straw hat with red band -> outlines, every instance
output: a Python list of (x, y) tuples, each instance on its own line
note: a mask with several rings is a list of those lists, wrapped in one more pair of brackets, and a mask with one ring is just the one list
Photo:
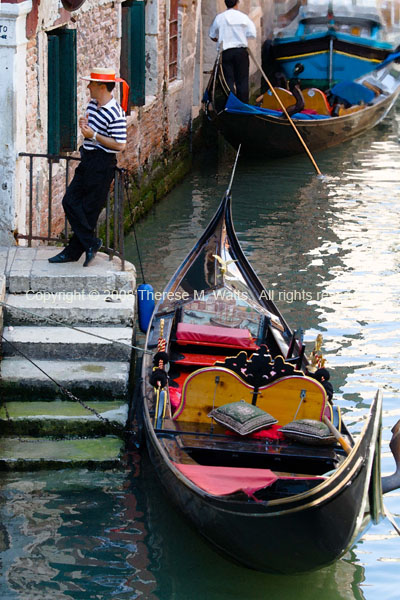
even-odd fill
[(126, 113), (128, 106), (129, 86), (127, 82), (122, 78), (116, 77), (114, 69), (106, 68), (94, 68), (91, 72), (89, 76), (85, 76), (81, 78), (85, 80), (92, 81), (102, 83), (115, 82), (122, 83), (122, 95), (121, 106)]

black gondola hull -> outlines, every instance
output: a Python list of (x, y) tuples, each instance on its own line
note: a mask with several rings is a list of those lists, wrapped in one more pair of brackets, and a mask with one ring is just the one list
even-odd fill
[[(255, 114), (248, 114), (228, 113), (225, 108), (229, 93), (222, 73), (218, 67), (215, 81), (213, 75), (208, 86), (208, 91), (212, 106), (208, 112), (211, 120), (227, 141), (236, 149), (241, 145), (242, 151), (247, 154), (270, 158), (275, 158), (304, 153), (304, 147), (294, 129), (285, 116), (274, 116)], [(293, 119), (294, 124), (310, 151), (317, 151), (336, 146), (349, 140), (376, 126), (384, 119), (393, 106), (400, 92), (400, 70), (397, 66), (392, 71), (395, 77), (390, 93), (382, 96), (380, 100), (356, 112), (340, 116), (323, 119), (311, 120)]]
[(146, 433), (148, 450), (158, 476), (168, 496), (206, 539), (230, 557), (252, 569), (274, 573), (298, 573), (318, 569), (340, 558), (351, 546), (369, 521), (369, 504), (367, 491), (369, 487), (378, 436), (380, 431), (380, 401), (373, 404), (368, 424), (360, 441), (338, 474), (328, 483), (314, 489), (303, 498), (296, 498), (275, 504), (245, 504), (227, 499), (212, 497), (187, 485), (163, 452), (151, 426), (150, 419), (146, 418)]
[[(311, 467), (310, 471), (294, 468), (292, 458), (284, 465), (284, 455), (273, 446), (271, 450), (266, 442), (258, 442), (258, 450), (250, 450), (251, 441), (222, 435), (225, 440), (216, 444), (213, 431), (205, 431), (200, 443), (194, 442), (197, 430), (189, 427), (192, 447), (203, 453), (202, 460), (196, 460), (185, 441), (179, 423), (171, 415), (163, 420), (155, 416), (159, 414), (157, 400), (149, 378), (153, 368), (153, 357), (146, 353), (143, 360), (142, 386), (144, 426), (149, 454), (157, 474), (169, 498), (205, 538), (226, 555), (250, 568), (273, 573), (297, 573), (317, 569), (336, 560), (348, 550), (371, 518), (375, 522), (382, 517), (382, 495), (380, 475), (380, 439), (382, 403), (381, 394), (377, 393), (364, 427), (355, 443), (344, 425), (342, 430), (349, 440), (351, 449), (348, 455), (340, 448), (332, 451), (336, 462), (327, 468), (325, 461), (319, 471), (313, 471), (308, 457), (322, 454), (303, 445), (299, 451), (305, 467)], [(262, 293), (265, 289), (244, 256), (234, 231), (230, 207), (230, 195), (226, 194), (210, 224), (164, 290), (165, 295), (179, 291), (179, 286), (198, 258), (206, 259), (220, 248), (228, 250), (229, 263), (237, 265), (236, 277), (243, 277), (251, 293), (259, 298), (260, 307), (268, 311), (280, 328), (274, 332), (281, 346), (280, 353), (285, 355), (285, 341), (291, 337), (291, 331), (274, 303)], [(275, 471), (287, 473), (282, 477), (288, 493), (271, 494), (269, 487), (256, 491), (258, 496), (237, 492), (227, 495), (209, 493), (183, 474), (177, 465), (194, 464), (207, 470), (208, 466), (236, 467), (235, 458), (243, 449), (251, 454), (244, 466), (253, 469), (253, 459), (277, 457), (278, 461)], [(173, 320), (180, 318), (182, 306), (169, 305), (167, 300), (161, 300), (156, 308), (146, 339), (146, 348), (155, 350), (163, 321), (163, 336), (167, 349), (172, 343)], [(219, 457), (218, 461), (208, 459), (210, 449)], [(227, 442), (233, 448), (228, 452), (219, 444)], [(308, 482), (300, 488), (296, 487), (302, 478)], [(291, 476), (292, 472), (312, 474), (304, 476)], [(274, 467), (261, 465), (261, 469)], [(288, 399), (282, 398), (283, 405)]]

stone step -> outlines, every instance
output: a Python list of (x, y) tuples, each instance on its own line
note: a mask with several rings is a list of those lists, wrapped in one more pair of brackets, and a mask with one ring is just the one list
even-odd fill
[[(6, 305), (4, 319), (5, 324), (20, 325), (35, 324), (33, 325), (57, 326), (57, 322), (73, 325), (109, 325), (132, 326), (135, 316), (135, 295), (121, 292), (110, 295), (100, 294), (95, 290), (90, 293), (80, 292), (34, 292), (22, 294), (8, 294), (5, 299)], [(49, 322), (45, 319), (53, 320)]]
[(10, 293), (19, 293), (45, 291), (53, 293), (62, 292), (69, 292), (73, 293), (85, 291), (87, 293), (97, 291), (107, 294), (123, 291), (128, 293), (135, 289), (136, 283), (136, 272), (134, 267), (130, 262), (125, 262), (125, 271), (121, 271), (121, 261), (116, 258), (110, 260), (106, 254), (99, 252), (89, 267), (83, 268), (84, 255), (79, 261), (61, 264), (50, 264), (47, 259), (61, 251), (61, 247), (46, 247), (40, 246), (35, 248), (18, 247), (8, 248), (0, 248), (0, 263), (3, 267), (7, 281), (7, 288)]
[(127, 396), (129, 389), (129, 376), (130, 366), (128, 362), (116, 361), (92, 361), (73, 361), (59, 360), (55, 361), (35, 360), (39, 368), (35, 368), (29, 360), (16, 356), (4, 357), (0, 365), (3, 397), (12, 400), (18, 399), (29, 400), (33, 398), (48, 399), (60, 398), (66, 399), (58, 387), (45, 373), (80, 398), (89, 398), (93, 400), (123, 398)]
[(86, 406), (96, 411), (100, 417), (77, 402), (69, 401), (56, 400), (48, 402), (33, 401), (29, 402), (18, 402), (14, 401), (3, 403), (0, 407), (0, 424), (3, 435), (14, 436), (28, 435), (32, 437), (38, 436), (45, 437), (85, 437), (102, 436), (110, 434), (122, 437), (128, 416), (128, 404), (121, 401), (99, 402), (85, 401)]
[(13, 356), (18, 355), (18, 349), (31, 359), (57, 359), (119, 361), (129, 361), (131, 356), (132, 328), (128, 327), (83, 327), (78, 331), (62, 327), (6, 326), (2, 336), (14, 346), (12, 346), (3, 340), (2, 349), (4, 356)]
[(51, 440), (28, 437), (21, 438), (7, 437), (0, 437), (0, 470), (33, 470), (55, 468), (78, 468), (82, 467), (93, 468), (113, 468), (121, 465), (121, 457), (125, 445), (123, 440), (115, 436), (107, 436), (98, 438), (86, 439)]

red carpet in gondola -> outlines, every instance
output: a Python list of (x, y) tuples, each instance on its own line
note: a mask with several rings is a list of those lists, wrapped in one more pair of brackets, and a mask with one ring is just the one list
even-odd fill
[(251, 496), (258, 490), (272, 485), (279, 478), (270, 469), (257, 469), (226, 467), (221, 467), (205, 466), (193, 464), (180, 464), (174, 463), (175, 467), (184, 475), (199, 487), (205, 491), (213, 495), (226, 495), (241, 491)]

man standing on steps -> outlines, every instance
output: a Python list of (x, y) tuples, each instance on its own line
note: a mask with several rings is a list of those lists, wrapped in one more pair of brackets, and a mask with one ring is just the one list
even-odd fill
[(224, 0), (228, 9), (217, 15), (214, 20), (210, 28), (209, 35), (211, 39), (219, 44), (219, 47), (222, 52), (222, 65), (225, 78), (230, 90), (236, 94), (237, 98), (243, 102), (248, 103), (249, 95), (249, 57), (247, 49), (248, 45), (248, 38), (256, 38), (256, 29), (254, 24), (248, 16), (238, 9), (239, 0)]
[(126, 119), (124, 110), (113, 97), (112, 92), (117, 81), (123, 81), (124, 91), (122, 104), (126, 111), (128, 85), (122, 79), (116, 78), (114, 69), (95, 68), (89, 76), (81, 78), (89, 81), (88, 87), (91, 98), (84, 117), (79, 118), (79, 125), (84, 138), (84, 145), (80, 148), (81, 158), (79, 165), (62, 201), (65, 213), (73, 232), (70, 242), (62, 252), (49, 259), (50, 263), (76, 262), (85, 251), (84, 268), (89, 265), (102, 245), (102, 240), (95, 237), (95, 228), (100, 214), (105, 205), (110, 186), (114, 176), (117, 152), (123, 150), (126, 144)]

